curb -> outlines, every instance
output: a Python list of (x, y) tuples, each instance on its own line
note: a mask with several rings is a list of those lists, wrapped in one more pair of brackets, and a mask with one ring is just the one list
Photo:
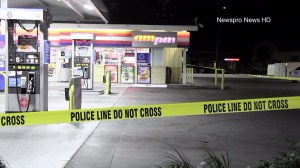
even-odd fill
[[(203, 85), (187, 84), (169, 84), (168, 83), (167, 88), (180, 88), (184, 89), (188, 88), (195, 89), (208, 89), (217, 90), (221, 90), (221, 87), (220, 86), (210, 85)], [(226, 89), (230, 89), (230, 87), (228, 86), (224, 86), (224, 90)]]

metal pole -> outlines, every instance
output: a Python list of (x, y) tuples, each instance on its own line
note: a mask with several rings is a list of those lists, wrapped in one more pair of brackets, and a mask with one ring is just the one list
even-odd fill
[[(219, 51), (220, 39), (221, 24), (219, 23), (217, 23), (217, 31), (216, 46), (216, 56), (214, 64), (214, 68), (216, 68), (218, 64)], [(218, 9), (217, 17), (220, 17), (221, 15), (221, 11), (222, 5), (221, 1), (223, 0), (219, 0)], [(217, 85), (217, 70), (215, 70), (215, 85)]]
[(187, 68), (186, 71), (187, 73), (186, 78), (186, 82), (189, 83), (190, 83), (190, 68)]
[(193, 84), (193, 68), (191, 68), (191, 84)]
[(214, 62), (214, 66), (215, 74), (214, 79), (215, 77), (215, 85), (217, 85), (217, 71), (216, 62)]
[(224, 90), (224, 69), (222, 69), (222, 79), (221, 86), (221, 90)]
[(220, 39), (220, 35), (221, 27), (220, 23), (216, 23), (218, 24), (217, 27), (217, 33), (216, 48), (216, 54), (215, 63), (217, 64), (218, 63), (219, 51)]
[(183, 72), (182, 77), (182, 84), (186, 84), (187, 80), (186, 82), (187, 78), (187, 74), (186, 61), (186, 49), (183, 49), (182, 54), (183, 55), (182, 62), (183, 70), (182, 74)]

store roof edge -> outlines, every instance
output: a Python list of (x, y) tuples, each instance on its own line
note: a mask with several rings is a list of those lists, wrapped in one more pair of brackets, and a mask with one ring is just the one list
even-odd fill
[(50, 25), (51, 30), (52, 29), (96, 29), (115, 30), (123, 30), (142, 31), (177, 31), (175, 32), (182, 31), (198, 31), (198, 26), (194, 25), (140, 25), (120, 24), (90, 24), (70, 23), (54, 23)]

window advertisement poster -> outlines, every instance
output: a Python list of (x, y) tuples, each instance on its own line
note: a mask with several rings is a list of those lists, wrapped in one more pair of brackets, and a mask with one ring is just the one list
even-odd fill
[(89, 56), (90, 55), (89, 52), (89, 46), (76, 46), (76, 56)]
[(148, 48), (138, 48), (136, 49), (137, 53), (150, 53), (150, 49)]
[(122, 65), (135, 65), (135, 54), (134, 53), (126, 52), (124, 56), (124, 57), (121, 58), (121, 61)]
[(104, 68), (104, 73), (106, 76), (106, 72), (110, 70), (111, 72), (111, 82), (113, 83), (117, 83), (118, 81), (118, 66), (116, 65), (105, 65)]
[(150, 63), (150, 53), (137, 53), (137, 62), (140, 66), (142, 64), (145, 65), (149, 65)]
[(5, 56), (6, 55), (5, 44), (5, 35), (0, 35), (0, 56)]
[(50, 63), (48, 65), (48, 77), (52, 77), (56, 76), (56, 71), (57, 73), (56, 69), (57, 71), (56, 66), (57, 62), (55, 62), (59, 59), (57, 59), (58, 57), (58, 48), (52, 47), (50, 47)]
[(140, 83), (147, 84), (151, 83), (151, 67), (149, 66), (138, 66), (137, 69), (137, 77), (138, 75), (137, 83)]
[(121, 83), (134, 83), (134, 66), (122, 66), (121, 69)]
[(19, 35), (18, 38), (17, 52), (37, 52), (37, 36), (29, 35)]
[(104, 49), (100, 49), (99, 52), (101, 59), (102, 61), (104, 58), (104, 64), (107, 65), (107, 64), (112, 65), (118, 65), (119, 63), (119, 59), (123, 54), (124, 56), (124, 49), (114, 48), (102, 48)]

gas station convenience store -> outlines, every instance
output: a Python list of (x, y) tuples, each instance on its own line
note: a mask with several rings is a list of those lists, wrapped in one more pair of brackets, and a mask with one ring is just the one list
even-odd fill
[(65, 24), (52, 24), (49, 30), (49, 40), (51, 45), (50, 52), (50, 63), (48, 64), (49, 72), (49, 81), (69, 81), (71, 75), (70, 72), (72, 56), (72, 42), (71, 33), (85, 34), (88, 33), (94, 35), (93, 46), (94, 50), (93, 61), (93, 76), (95, 82), (105, 82), (104, 74), (106, 70), (111, 70), (111, 81), (114, 83), (130, 83), (153, 84), (180, 83), (184, 83), (185, 66), (186, 52), (189, 46), (190, 34), (188, 31), (197, 31), (197, 26), (165, 26), (143, 25), (87, 25)]

